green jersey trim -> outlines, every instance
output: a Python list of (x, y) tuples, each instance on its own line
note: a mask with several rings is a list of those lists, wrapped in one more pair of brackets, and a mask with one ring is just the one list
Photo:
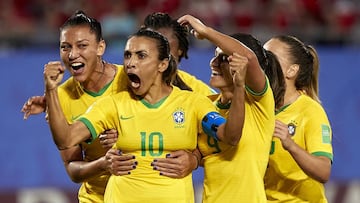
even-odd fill
[(112, 81), (110, 82), (103, 87), (99, 92), (92, 92), (85, 89), (84, 90), (86, 93), (94, 97), (100, 96), (107, 90), (110, 85), (111, 85)]
[(83, 117), (82, 117), (77, 120), (85, 124), (85, 126), (89, 129), (91, 136), (91, 138), (89, 140), (85, 141), (89, 144), (94, 140), (97, 138), (97, 134), (95, 129), (89, 120)]
[(160, 101), (154, 104), (151, 104), (146, 101), (147, 100), (141, 99), (141, 101), (146, 107), (147, 107), (151, 109), (155, 109), (162, 105), (167, 98), (168, 96), (165, 97), (160, 100)]
[(246, 90), (252, 94), (252, 95), (257, 96), (261, 96), (267, 91), (269, 84), (268, 85), (268, 81), (266, 78), (266, 83), (264, 89), (260, 92), (256, 92), (249, 87), (247, 86), (245, 86)]
[(331, 164), (333, 161), (333, 154), (327, 152), (323, 152), (319, 151), (320, 152), (313, 152), (312, 155), (317, 156), (323, 156), (329, 158), (331, 160)]

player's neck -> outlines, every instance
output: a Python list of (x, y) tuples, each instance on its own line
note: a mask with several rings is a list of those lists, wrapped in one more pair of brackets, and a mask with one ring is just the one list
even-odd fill
[(296, 101), (299, 96), (300, 96), (300, 92), (299, 91), (295, 89), (290, 89), (292, 90), (286, 90), (284, 98), (284, 104), (283, 106), (291, 104)]
[(94, 80), (90, 80), (89, 82), (82, 84), (84, 89), (91, 92), (98, 92), (104, 88), (107, 84), (113, 80), (116, 74), (116, 69), (113, 68), (111, 64), (109, 64), (104, 61), (102, 61), (101, 64), (101, 69), (100, 67), (98, 71), (95, 71), (96, 74), (95, 75)]
[(151, 104), (155, 104), (162, 100), (168, 96), (170, 95), (170, 94), (173, 90), (172, 86), (166, 85), (167, 84), (162, 84), (160, 87), (156, 88), (152, 87), (148, 92), (143, 98), (147, 103)]

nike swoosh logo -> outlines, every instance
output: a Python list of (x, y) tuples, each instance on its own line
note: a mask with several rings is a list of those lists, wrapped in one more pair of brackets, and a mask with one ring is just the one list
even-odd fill
[(121, 120), (127, 120), (133, 118), (135, 116), (130, 116), (126, 117), (122, 115), (120, 117)]

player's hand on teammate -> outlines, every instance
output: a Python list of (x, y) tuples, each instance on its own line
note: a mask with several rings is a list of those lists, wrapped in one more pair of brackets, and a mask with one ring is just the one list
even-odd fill
[(111, 174), (120, 176), (122, 175), (126, 175), (131, 174), (131, 170), (135, 170), (138, 163), (135, 159), (135, 156), (130, 154), (123, 154), (120, 150), (116, 149), (109, 149), (106, 154), (105, 157), (106, 162), (107, 160), (107, 169)]
[(99, 135), (99, 139), (100, 143), (104, 149), (110, 149), (116, 142), (118, 137), (117, 130), (115, 129), (109, 129), (111, 130), (106, 130), (101, 134)]
[(21, 110), (22, 113), (24, 113), (24, 117), (23, 117), (26, 121), (30, 115), (34, 115), (39, 114), (45, 111), (46, 107), (46, 103), (45, 96), (32, 96), (25, 102)]
[(196, 156), (191, 152), (183, 150), (179, 150), (170, 153), (166, 155), (166, 158), (159, 158), (155, 159), (152, 163), (153, 169), (159, 171), (161, 175), (173, 178), (182, 178), (188, 175), (195, 169), (198, 167), (198, 162)]
[(52, 61), (45, 64), (44, 69), (44, 74), (45, 86), (46, 90), (52, 90), (58, 87), (58, 86), (62, 80), (63, 76), (64, 76), (65, 68), (61, 63), (60, 61)]

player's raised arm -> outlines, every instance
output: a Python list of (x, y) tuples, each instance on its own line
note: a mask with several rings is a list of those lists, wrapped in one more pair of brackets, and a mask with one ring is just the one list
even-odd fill
[(76, 145), (86, 140), (90, 137), (90, 133), (88, 129), (84, 124), (80, 122), (76, 122), (71, 125), (68, 124), (63, 112), (61, 108), (58, 96), (57, 88), (63, 77), (65, 68), (58, 62), (50, 62), (44, 66), (44, 76), (45, 86), (46, 92), (45, 92), (47, 104), (48, 112), (48, 119), (51, 132), (55, 143), (59, 149), (66, 149)]

